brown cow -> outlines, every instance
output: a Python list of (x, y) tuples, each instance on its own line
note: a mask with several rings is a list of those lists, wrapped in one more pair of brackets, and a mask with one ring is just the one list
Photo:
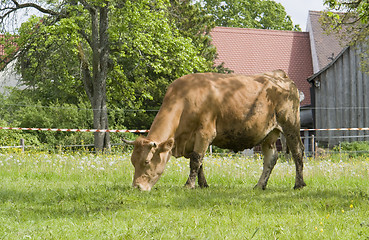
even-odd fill
[(296, 168), (295, 190), (306, 186), (303, 179), (303, 152), (304, 148), (300, 137), (299, 94), (295, 85), (281, 69), (271, 72), (250, 76), (231, 74), (201, 73), (186, 75), (174, 81), (168, 88), (160, 110), (154, 120), (147, 137), (141, 137), (130, 143), (134, 145), (131, 161), (135, 169), (133, 186), (149, 191), (159, 179), (163, 172), (170, 156), (190, 158), (190, 174), (185, 186), (194, 189), (197, 176), (199, 187), (208, 187), (202, 166), (202, 159), (210, 143), (221, 148), (233, 149), (235, 152), (261, 144), (264, 157), (263, 170), (256, 188), (265, 189), (270, 175), (277, 160), (277, 153), (275, 143), (282, 131), (285, 136), (289, 147), (292, 153)]

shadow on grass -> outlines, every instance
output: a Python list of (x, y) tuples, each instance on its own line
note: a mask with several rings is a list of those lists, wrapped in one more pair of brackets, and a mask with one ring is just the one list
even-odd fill
[[(134, 190), (130, 187), (124, 187), (116, 185), (112, 185), (100, 184), (101, 185), (87, 186), (74, 186), (70, 188), (58, 188), (31, 190), (3, 189), (5, 188), (0, 189), (0, 209), (2, 210), (10, 216), (17, 216), (21, 215), (26, 217), (32, 215), (38, 218), (43, 218), (78, 217), (94, 215), (94, 214), (105, 211), (115, 211), (124, 208), (126, 202), (123, 202), (120, 196), (134, 192)], [(132, 199), (131, 203), (135, 202), (135, 199)]]
[[(235, 185), (229, 186), (219, 185), (204, 189), (188, 189), (178, 186), (161, 185), (150, 192), (142, 192), (127, 185), (106, 183), (87, 186), (76, 185), (68, 188), (59, 188), (24, 190), (0, 188), (0, 209), (10, 217), (18, 219), (22, 217), (26, 219), (40, 218), (44, 219), (57, 218), (84, 218), (94, 216), (100, 213), (105, 213), (120, 211), (159, 210), (164, 208), (183, 211), (191, 209), (202, 211), (216, 207), (238, 208), (246, 212), (265, 213), (274, 213), (294, 210), (307, 211), (329, 211), (333, 209), (341, 209), (346, 206), (349, 200), (368, 200), (368, 191), (358, 188), (351, 190), (328, 187), (319, 188), (307, 187), (302, 190), (295, 190), (285, 187), (275, 187), (265, 190), (254, 190), (245, 185)], [(266, 206), (265, 208), (259, 206)]]

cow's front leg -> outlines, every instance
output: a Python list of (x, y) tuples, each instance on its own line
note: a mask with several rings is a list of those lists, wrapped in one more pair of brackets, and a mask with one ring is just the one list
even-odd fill
[(215, 118), (210, 114), (204, 114), (202, 120), (204, 121), (199, 125), (201, 126), (198, 130), (195, 135), (195, 140), (194, 149), (190, 156), (190, 174), (185, 186), (191, 188), (195, 188), (196, 177), (198, 177), (198, 183), (201, 188), (208, 187), (207, 181), (206, 181), (202, 164), (203, 156), (204, 156), (209, 145), (216, 136), (215, 125)]
[(185, 187), (190, 188), (195, 188), (196, 178), (198, 175), (199, 177), (199, 182), (201, 188), (200, 179), (200, 175), (202, 175), (201, 177), (206, 182), (202, 168), (202, 159), (201, 155), (195, 152), (192, 152), (190, 155), (190, 173), (187, 181), (185, 185)]

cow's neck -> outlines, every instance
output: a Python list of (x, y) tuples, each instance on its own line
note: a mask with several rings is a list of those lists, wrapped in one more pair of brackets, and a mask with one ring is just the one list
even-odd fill
[(165, 141), (172, 137), (174, 137), (175, 131), (176, 131), (179, 124), (179, 122), (182, 110), (177, 107), (179, 106), (174, 106), (168, 107), (162, 106), (160, 110), (154, 120), (151, 126), (149, 134), (148, 133), (148, 138), (152, 140), (160, 143)]

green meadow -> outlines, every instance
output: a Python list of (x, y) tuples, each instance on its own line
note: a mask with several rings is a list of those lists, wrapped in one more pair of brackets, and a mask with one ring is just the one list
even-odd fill
[(0, 239), (300, 239), (369, 239), (369, 159), (365, 157), (334, 156), (330, 155), (317, 159), (305, 159), (304, 175), (307, 187), (301, 190), (293, 190), (295, 172), (293, 163), (280, 160), (275, 167), (265, 191), (253, 190), (262, 169), (262, 161), (260, 156), (246, 157), (238, 155), (207, 156), (204, 162), (206, 175), (210, 187), (206, 189), (187, 189), (183, 187), (189, 173), (188, 160), (183, 158), (170, 160), (164, 174), (151, 192), (141, 192), (131, 187), (133, 171), (129, 154), (102, 154), (76, 153), (54, 154), (34, 152), (30, 153), (0, 153)]

